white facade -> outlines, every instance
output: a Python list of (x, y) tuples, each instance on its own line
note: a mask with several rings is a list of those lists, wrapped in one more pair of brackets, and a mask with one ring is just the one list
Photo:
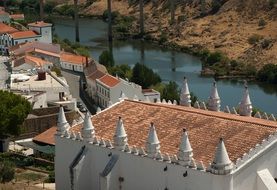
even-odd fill
[(118, 78), (119, 82), (115, 86), (111, 87), (109, 86), (104, 83), (99, 79), (96, 80), (96, 87), (98, 102), (99, 106), (106, 108), (108, 107), (110, 102), (113, 103), (119, 102), (122, 95), (123, 93), (125, 97), (125, 98), (132, 99), (135, 97), (139, 100), (145, 101), (145, 97), (143, 93), (142, 94), (142, 89), (140, 85), (135, 84), (135, 83), (124, 80), (125, 79)]
[[(168, 189), (181, 190), (185, 189), (194, 190), (264, 190), (267, 184), (270, 180), (266, 180), (261, 183), (258, 172), (262, 170), (267, 169), (271, 174), (271, 183), (274, 176), (277, 177), (277, 135), (268, 146), (261, 147), (260, 154), (252, 155), (250, 159), (246, 159), (244, 163), (230, 174), (226, 175), (216, 175), (209, 172), (190, 168), (166, 161), (160, 161), (140, 155), (117, 150), (113, 148), (104, 147), (100, 145), (93, 144), (78, 140), (64, 137), (56, 136), (56, 153), (55, 166), (56, 190), (66, 190), (70, 189), (79, 190), (87, 189), (104, 190), (142, 190), (140, 189), (149, 190), (157, 189), (161, 190)], [(69, 167), (75, 159), (79, 160), (73, 171), (73, 176), (70, 176)], [(84, 145), (86, 147), (83, 153), (80, 158), (76, 158)], [(114, 167), (108, 168), (109, 162), (111, 167), (112, 160), (118, 157)], [(276, 182), (268, 189), (275, 190), (277, 187)]]
[(62, 62), (62, 59), (60, 63), (62, 68), (65, 69), (73, 71), (82, 72), (83, 72), (84, 69), (84, 65), (82, 64), (77, 64), (69, 62), (63, 61)]
[(43, 23), (45, 24), (41, 25), (31, 24), (28, 25), (29, 29), (35, 31), (42, 36), (40, 38), (39, 41), (42, 42), (51, 44), (52, 42), (52, 24)]
[(69, 87), (65, 80), (60, 78), (49, 72), (49, 73), (46, 74), (46, 80), (37, 80), (37, 76), (36, 75), (32, 76), (26, 81), (19, 82), (11, 81), (11, 89), (16, 90), (27, 90), (42, 91), (46, 91), (47, 101), (57, 101), (66, 100), (65, 98), (69, 96), (70, 95), (69, 88)]

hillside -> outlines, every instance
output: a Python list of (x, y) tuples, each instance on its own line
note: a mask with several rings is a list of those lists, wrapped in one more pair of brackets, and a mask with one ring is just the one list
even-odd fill
[[(145, 31), (158, 39), (162, 32), (166, 34), (168, 41), (178, 43), (176, 44), (195, 49), (208, 49), (212, 51), (220, 51), (224, 53), (230, 58), (254, 65), (258, 68), (265, 64), (272, 63), (277, 64), (277, 0), (216, 0), (221, 3), (217, 10), (213, 10), (212, 0), (206, 0), (206, 6), (200, 6), (200, 0), (187, 0), (186, 3), (178, 3), (175, 13), (176, 23), (171, 25), (170, 18), (170, 5), (169, 1), (163, 0), (151, 0), (145, 4)], [(137, 19), (139, 14), (137, 1), (129, 6), (128, 0), (113, 0), (112, 5), (113, 11), (118, 11), (121, 15), (135, 16)], [(90, 5), (83, 9), (82, 13), (86, 15), (102, 15), (107, 6), (107, 0), (96, 0)], [(138, 32), (138, 22), (133, 23), (133, 30)]]

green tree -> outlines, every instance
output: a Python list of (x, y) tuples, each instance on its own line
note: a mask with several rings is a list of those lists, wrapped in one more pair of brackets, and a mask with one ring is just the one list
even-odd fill
[(5, 91), (0, 91), (0, 138), (4, 138), (10, 135), (19, 135), (20, 133), (20, 123), (21, 125), (31, 110), (31, 104), (23, 97), (19, 95), (17, 95), (11, 92)]
[(99, 57), (99, 63), (109, 68), (109, 67), (113, 67), (114, 65), (114, 59), (112, 53), (106, 50), (104, 51), (103, 51)]
[(14, 180), (15, 170), (15, 166), (13, 162), (7, 161), (2, 161), (4, 162), (0, 162), (0, 182), (3, 183), (11, 181), (13, 178)]
[(261, 70), (260, 69), (257, 75), (257, 78), (259, 81), (273, 83), (273, 84), (277, 84), (277, 65), (271, 64), (266, 64), (268, 65), (264, 65)]
[(124, 78), (128, 78), (130, 80), (132, 76), (132, 71), (130, 67), (131, 66), (125, 65), (127, 64), (123, 64), (121, 65), (117, 65), (113, 67), (108, 68), (108, 72), (114, 76), (118, 75), (120, 77), (126, 79)]
[(170, 81), (169, 84), (166, 84), (164, 89), (163, 90), (161, 94), (161, 99), (171, 100), (172, 101), (177, 100), (179, 103), (179, 97), (180, 97), (179, 95), (178, 86), (174, 81)]
[(131, 78), (131, 81), (142, 86), (142, 88), (148, 88), (152, 85), (156, 85), (156, 84), (161, 82), (161, 79), (159, 75), (155, 73), (154, 72), (153, 70), (144, 65), (138, 63), (134, 66), (133, 70), (133, 74)]

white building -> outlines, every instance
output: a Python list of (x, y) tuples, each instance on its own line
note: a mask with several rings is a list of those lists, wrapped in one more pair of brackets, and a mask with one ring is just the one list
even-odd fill
[(98, 101), (99, 106), (106, 108), (111, 104), (120, 101), (120, 97), (122, 99), (126, 98), (133, 99), (134, 97), (139, 100), (145, 100), (145, 98), (142, 92), (142, 90), (141, 86), (136, 84), (132, 82), (127, 81), (118, 77), (115, 77), (111, 75), (107, 74), (102, 77), (98, 79), (96, 79), (96, 86)]
[(5, 10), (0, 10), (0, 22), (6, 23), (10, 23), (10, 17), (9, 13), (5, 12)]
[(39, 34), (40, 34), (41, 37), (40, 37), (39, 41), (42, 42), (51, 44), (52, 42), (52, 24), (43, 22), (44, 21), (36, 21), (38, 22), (28, 24), (29, 31), (30, 30), (34, 31)]
[(84, 71), (84, 68), (85, 66), (89, 61), (88, 57), (87, 57), (66, 52), (61, 52), (60, 59), (60, 63), (62, 68), (73, 71), (82, 72)]
[(1, 32), (1, 28), (0, 31), (0, 35), (1, 33), (0, 40), (0, 47), (2, 51), (3, 52), (7, 52), (8, 48), (11, 46), (17, 45), (22, 43), (38, 41), (46, 43), (52, 43), (52, 24), (41, 22), (39, 22), (28, 24), (29, 30), (25, 31), (15, 31), (17, 30), (5, 32)]
[[(44, 72), (45, 76), (41, 76), (43, 77), (41, 79), (39, 75), (35, 75), (29, 76), (25, 75), (27, 80), (23, 80), (17, 79), (12, 73), (11, 78), (11, 89), (16, 90), (26, 90), (32, 91), (30, 90), (39, 91), (46, 91), (47, 101), (53, 102), (53, 101), (57, 102), (58, 101), (65, 101), (70, 99), (71, 98), (69, 90), (69, 87), (65, 79), (56, 76), (55, 73), (48, 72)], [(20, 75), (19, 77), (24, 78), (23, 74), (15, 74), (17, 75), (15, 76)]]
[(128, 100), (124, 100), (91, 117), (87, 114), (82, 124), (70, 126), (65, 119), (63, 110), (61, 110), (57, 126), (57, 133), (55, 137), (55, 173), (57, 190), (81, 190), (85, 189), (106, 190), (163, 190), (167, 189), (180, 190), (186, 189), (199, 190), (277, 190), (277, 123), (273, 116), (268, 120), (203, 109), (198, 109), (188, 106), (181, 106), (165, 103), (152, 103)]

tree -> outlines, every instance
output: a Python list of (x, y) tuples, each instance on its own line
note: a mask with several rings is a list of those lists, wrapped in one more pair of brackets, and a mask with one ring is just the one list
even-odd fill
[(179, 101), (179, 97), (178, 86), (174, 81), (170, 81), (169, 84), (166, 84), (164, 89), (163, 90), (161, 94), (161, 98), (164, 99), (173, 101), (175, 100)]
[(111, 43), (112, 39), (112, 13), (111, 0), (107, 0), (108, 8), (108, 39)]
[(110, 51), (104, 50), (106, 51), (103, 51), (99, 57), (99, 63), (109, 68), (109, 67), (113, 67), (114, 65), (114, 59), (112, 53), (108, 52)]
[(0, 138), (6, 138), (11, 135), (19, 135), (20, 133), (20, 123), (21, 125), (31, 110), (31, 104), (23, 97), (19, 95), (17, 95), (11, 92), (5, 91), (0, 91)]
[(131, 80), (133, 82), (142, 86), (142, 88), (148, 88), (152, 85), (156, 85), (156, 84), (161, 82), (161, 79), (159, 75), (155, 73), (154, 72), (153, 70), (144, 65), (138, 63), (134, 66), (133, 70), (133, 74)]
[(118, 75), (120, 77), (126, 79), (126, 78), (130, 80), (132, 76), (132, 71), (130, 67), (131, 66), (125, 65), (127, 64), (123, 64), (121, 65), (117, 65), (113, 67), (108, 68), (108, 72), (114, 76)]
[(262, 69), (258, 72), (257, 77), (258, 80), (264, 82), (268, 82), (273, 84), (277, 84), (277, 65), (271, 64), (267, 64), (263, 66)]
[(13, 162), (7, 161), (2, 161), (4, 162), (0, 162), (0, 182), (3, 183), (11, 181), (13, 178), (14, 180), (15, 170), (15, 166)]

